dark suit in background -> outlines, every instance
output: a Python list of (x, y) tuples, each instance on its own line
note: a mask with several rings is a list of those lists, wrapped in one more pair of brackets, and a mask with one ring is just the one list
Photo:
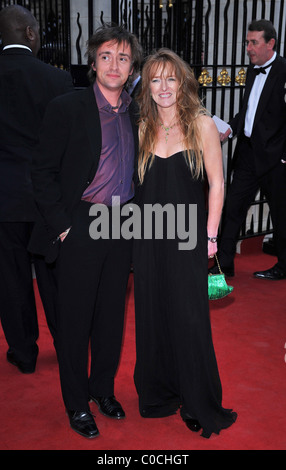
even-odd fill
[[(29, 11), (19, 6), (11, 6), (1, 11), (0, 21), (3, 43), (5, 47), (12, 43), (15, 47), (4, 49), (0, 56), (0, 273), (1, 277), (0, 288), (0, 315), (3, 329), (9, 348), (7, 359), (17, 365), (22, 372), (33, 372), (38, 351), (36, 342), (38, 337), (38, 326), (31, 266), (31, 257), (27, 248), (35, 217), (35, 209), (31, 179), (31, 165), (37, 145), (39, 130), (47, 104), (55, 97), (66, 92), (73, 90), (72, 80), (69, 74), (42, 62), (35, 57), (39, 44), (38, 27), (35, 19)], [(41, 275), (46, 265), (39, 259), (35, 258), (35, 268), (40, 291), (47, 316), (49, 309), (49, 291), (44, 291), (46, 287)], [(49, 328), (53, 330), (54, 319), (47, 317)], [(21, 25), (23, 38), (16, 32)]]
[(142, 87), (141, 78), (140, 74), (138, 73), (134, 75), (136, 76), (135, 77), (130, 86), (129, 86), (127, 90), (128, 92), (132, 98), (132, 99), (136, 99), (137, 96), (140, 92)]
[[(245, 135), (245, 124), (246, 114), (253, 101), (249, 100), (257, 76), (255, 64), (251, 64), (248, 69), (244, 98), (241, 110), (229, 123), (233, 131), (233, 135), (237, 135), (237, 143), (233, 160), (233, 179), (227, 194), (222, 223), (222, 232), (219, 247), (219, 257), (220, 263), (226, 273), (233, 274), (233, 266), (238, 236), (250, 205), (259, 189), (266, 195), (270, 210), (274, 231), (274, 235), (278, 257), (278, 263), (270, 270), (253, 273), (257, 277), (268, 279), (283, 279), (286, 275), (286, 133), (286, 60), (278, 55), (274, 55), (268, 60), (269, 66), (264, 75), (266, 79), (259, 98), (250, 135)], [(252, 51), (249, 45), (250, 58)]]

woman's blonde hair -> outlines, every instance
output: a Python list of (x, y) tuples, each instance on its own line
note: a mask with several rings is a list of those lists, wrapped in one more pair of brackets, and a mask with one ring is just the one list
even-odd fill
[(154, 159), (154, 154), (158, 125), (158, 113), (157, 106), (150, 93), (150, 82), (156, 74), (159, 69), (163, 75), (166, 69), (175, 75), (179, 83), (177, 94), (177, 111), (180, 127), (184, 137), (183, 141), (185, 156), (190, 167), (195, 177), (198, 178), (203, 172), (203, 165), (202, 146), (197, 119), (200, 115), (207, 114), (207, 112), (201, 103), (198, 93), (198, 83), (190, 66), (175, 53), (168, 49), (162, 48), (149, 57), (146, 61), (142, 71), (142, 86), (138, 101), (140, 108), (139, 135), (139, 142), (140, 146), (138, 164), (138, 174), (140, 183), (142, 183), (145, 175), (146, 170), (149, 164), (151, 165)]

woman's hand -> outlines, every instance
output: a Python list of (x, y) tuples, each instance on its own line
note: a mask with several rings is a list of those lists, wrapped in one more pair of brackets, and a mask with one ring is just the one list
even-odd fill
[(215, 242), (208, 241), (208, 258), (214, 258), (215, 253), (217, 253), (217, 242), (213, 243)]

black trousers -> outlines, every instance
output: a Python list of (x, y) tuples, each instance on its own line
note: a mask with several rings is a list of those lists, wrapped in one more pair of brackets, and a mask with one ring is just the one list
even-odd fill
[(241, 227), (246, 218), (247, 212), (259, 189), (264, 193), (268, 201), (272, 221), (273, 225), (274, 239), (278, 256), (278, 264), (286, 273), (286, 165), (281, 162), (266, 174), (261, 177), (257, 176), (253, 152), (249, 139), (244, 138), (236, 145), (240, 146), (236, 149), (237, 155), (237, 160), (234, 168), (232, 181), (228, 191), (223, 212), (222, 223), (222, 229), (219, 247), (219, 259), (222, 266), (233, 266), (236, 249), (236, 245)]
[[(57, 322), (57, 348), (62, 392), (65, 405), (67, 409), (89, 411), (88, 400), (89, 394), (96, 396), (109, 396), (114, 394), (114, 378), (119, 363), (124, 322), (125, 300), (126, 290), (131, 264), (132, 241), (123, 239), (92, 239), (89, 234), (89, 229), (92, 219), (89, 215), (90, 203), (82, 201), (74, 215), (70, 232), (61, 244), (57, 265), (58, 296), (59, 306)], [(112, 224), (110, 210), (108, 223), (111, 230)], [(89, 360), (89, 346), (90, 348), (90, 363)]]
[[(37, 340), (39, 335), (37, 313), (34, 292), (32, 272), (32, 258), (27, 248), (33, 226), (33, 222), (0, 222), (0, 315), (3, 331), (10, 350), (13, 351), (17, 359), (23, 362), (32, 362), (36, 361), (38, 351)], [(35, 257), (33, 260), (40, 293), (45, 311), (48, 324), (53, 335), (54, 332), (55, 314), (51, 299), (53, 298), (50, 291), (50, 270), (46, 265), (43, 258)]]

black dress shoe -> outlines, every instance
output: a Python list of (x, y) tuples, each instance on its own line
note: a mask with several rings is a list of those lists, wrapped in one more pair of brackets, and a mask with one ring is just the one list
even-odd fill
[[(223, 274), (227, 277), (234, 277), (234, 269), (233, 267), (229, 267), (221, 266), (221, 270)], [(220, 274), (220, 271), (217, 265), (212, 266), (214, 267), (209, 268), (208, 273), (211, 274)]]
[(68, 413), (71, 428), (76, 432), (81, 435), (87, 438), (94, 438), (98, 436), (99, 432), (95, 422), (92, 415), (89, 411), (81, 411), (67, 410), (67, 415)]
[(114, 396), (106, 397), (94, 397), (90, 395), (90, 399), (94, 401), (98, 406), (99, 407), (99, 411), (104, 415), (108, 417), (118, 419), (122, 419), (125, 417), (125, 413), (120, 403), (116, 400)]
[(184, 421), (189, 429), (194, 432), (196, 432), (200, 431), (201, 427), (201, 426), (198, 420), (191, 418), (185, 418)]
[(30, 374), (35, 372), (36, 364), (36, 359), (35, 361), (27, 362), (23, 362), (17, 359), (13, 351), (9, 350), (7, 352), (7, 361), (11, 364), (16, 366), (19, 370), (21, 372), (24, 374)]
[(276, 280), (286, 279), (286, 273), (280, 268), (276, 265), (271, 268), (267, 270), (263, 271), (258, 271), (253, 273), (254, 277), (259, 278), (257, 279)]

